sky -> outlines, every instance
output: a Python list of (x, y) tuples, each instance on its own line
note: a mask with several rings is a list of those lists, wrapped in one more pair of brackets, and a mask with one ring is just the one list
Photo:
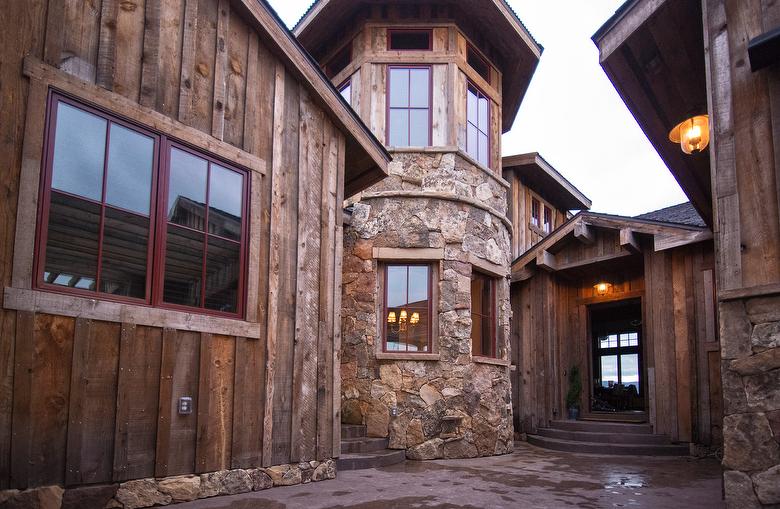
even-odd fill
[[(593, 201), (592, 211), (631, 216), (687, 201), (682, 191), (635, 121), (599, 65), (597, 49), (590, 38), (624, 0), (507, 0), (535, 38), (544, 48), (544, 53), (511, 130), (502, 137), (503, 156), (536, 151)], [(312, 0), (268, 0), (291, 28), (309, 6)]]

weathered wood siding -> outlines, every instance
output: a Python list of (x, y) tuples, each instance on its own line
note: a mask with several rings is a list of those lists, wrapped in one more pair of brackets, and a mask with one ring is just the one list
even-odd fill
[[(239, 13), (238, 3), (225, 0), (116, 1), (9, 0), (0, 12), (0, 119), (0, 145), (4, 154), (0, 179), (0, 283), (12, 288), (12, 274), (26, 273), (13, 263), (18, 201), (36, 199), (19, 193), (28, 170), (41, 155), (45, 85), (22, 74), (25, 54), (72, 83), (88, 102), (93, 90), (112, 91), (121, 114), (132, 119), (134, 103), (180, 122), (176, 136), (199, 146), (204, 134), (266, 163), (266, 174), (252, 172), (251, 219), (247, 327), (258, 332), (255, 338), (167, 327), (164, 319), (154, 327), (129, 321), (106, 321), (27, 310), (0, 309), (0, 488), (93, 483), (329, 458), (339, 455), (338, 379), (340, 268), (340, 207), (343, 185), (345, 138), (288, 68), (266, 49), (261, 35)], [(177, 402), (180, 396), (193, 397), (193, 414), (178, 415)]]
[[(515, 371), (513, 403), (516, 421), (520, 423), (520, 431), (531, 432), (554, 419), (565, 418), (565, 398), (568, 384), (565, 372), (573, 365), (580, 366), (583, 384), (581, 407), (587, 415), (589, 409), (591, 338), (588, 310), (589, 305), (612, 300), (638, 298), (642, 300), (644, 357), (643, 375), (647, 389), (646, 411), (656, 433), (668, 434), (673, 440), (715, 445), (721, 441), (722, 400), (720, 385), (720, 357), (715, 315), (713, 250), (709, 242), (656, 252), (649, 246), (644, 246), (643, 255), (625, 255), (634, 262), (615, 266), (615, 255), (621, 253), (617, 231), (598, 229), (593, 246), (575, 242), (556, 254), (557, 263), (574, 267), (586, 261), (609, 257), (614, 268), (600, 266), (593, 275), (577, 272), (561, 275), (540, 270), (530, 279), (512, 285), (512, 352)], [(604, 297), (596, 296), (592, 284), (599, 274), (614, 284), (612, 293)], [(579, 270), (588, 270), (584, 264)]]

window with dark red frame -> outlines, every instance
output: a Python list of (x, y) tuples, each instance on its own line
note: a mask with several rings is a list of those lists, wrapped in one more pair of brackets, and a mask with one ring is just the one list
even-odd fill
[(489, 132), (490, 100), (476, 87), (469, 82), (467, 92), (467, 153), (482, 165), (488, 166), (490, 161), (489, 154), (490, 145)]
[(471, 278), (471, 307), (472, 329), (471, 335), (472, 343), (472, 355), (484, 357), (497, 357), (496, 340), (496, 327), (495, 296), (496, 278), (474, 271)]
[(540, 206), (540, 202), (536, 198), (532, 198), (531, 205), (531, 215), (530, 224), (539, 228), (541, 221), (540, 213), (541, 215)]
[(432, 314), (431, 281), (432, 267), (428, 265), (411, 265), (389, 264), (385, 266), (383, 323), (384, 321), (383, 350), (389, 352), (431, 353), (431, 318)]
[(246, 227), (247, 176), (245, 172), (169, 140), (166, 136), (140, 127), (57, 94), (52, 94), (48, 115), (46, 164), (42, 192), (37, 265), (38, 287), (115, 300), (209, 312), (235, 316), (242, 312)]
[(431, 135), (431, 68), (427, 66), (412, 67), (390, 66), (388, 70), (388, 140), (388, 145), (395, 147), (424, 147), (430, 145)]
[(546, 233), (550, 233), (552, 230), (552, 210), (548, 207), (544, 205), (544, 214), (543, 231)]
[(467, 46), (467, 64), (478, 73), (487, 83), (491, 83), (491, 74), (490, 70), (491, 68), (487, 61), (470, 45)]
[(388, 29), (388, 49), (405, 51), (414, 50), (420, 50), (427, 51), (432, 50), (432, 29)]

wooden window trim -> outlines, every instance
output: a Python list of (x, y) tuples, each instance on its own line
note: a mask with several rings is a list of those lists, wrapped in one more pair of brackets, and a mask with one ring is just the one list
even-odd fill
[[(404, 52), (409, 51), (433, 51), (433, 28), (388, 28), (386, 35), (386, 51), (400, 51)], [(427, 33), (428, 37), (428, 48), (404, 49), (400, 49), (392, 48), (392, 35), (397, 34), (403, 34), (406, 33)]]
[[(428, 83), (428, 105), (427, 109), (428, 115), (428, 138), (426, 147), (432, 146), (433, 116), (433, 65), (428, 65), (410, 64), (408, 65), (387, 65), (387, 86), (385, 102), (385, 110), (386, 120), (385, 125), (386, 137), (386, 145), (390, 147), (390, 113), (391, 109), (403, 109), (410, 113), (413, 110), (421, 110), (426, 108), (413, 108), (409, 107), (401, 108), (391, 108), (390, 104), (391, 88), (390, 72), (394, 69), (408, 70), (411, 69), (427, 69), (429, 78)], [(407, 133), (407, 139), (410, 139), (411, 131), (411, 120), (409, 130)], [(414, 146), (406, 145), (401, 148), (409, 148)]]
[[(467, 78), (466, 95), (466, 114), (467, 132), (469, 124), (473, 126), (477, 129), (478, 137), (480, 133), (486, 136), (487, 140), (487, 161), (483, 163), (479, 161), (479, 141), (477, 138), (477, 157), (469, 156), (480, 165), (490, 168), (492, 163), (491, 155), (493, 147), (493, 140), (491, 134), (491, 123), (493, 110), (491, 98), (476, 84), (471, 80)], [(486, 99), (488, 104), (487, 119), (487, 131), (483, 131), (476, 125), (470, 122), (468, 118), (468, 96), (470, 87), (473, 87), (477, 93), (477, 109), (479, 110), (479, 99), (482, 98)], [(466, 136), (466, 153), (469, 154), (468, 137), (468, 133)], [(480, 114), (477, 110), (477, 116)]]
[[(472, 340), (472, 358), (485, 359), (500, 359), (498, 349), (498, 309), (497, 302), (498, 284), (499, 278), (487, 273), (477, 270), (472, 267), (472, 272), (482, 278), (489, 282), (490, 306), (489, 304), (490, 314), (486, 316), (489, 318), (490, 332), (490, 355), (483, 354), (475, 355), (474, 352), (473, 337)], [(470, 308), (470, 315), (478, 314), (484, 318), (486, 317), (480, 313), (475, 313), (473, 306), (473, 295), (472, 297), (472, 304)]]
[[(434, 330), (433, 325), (433, 315), (434, 311), (433, 302), (433, 275), (436, 267), (433, 263), (427, 262), (411, 262), (407, 261), (399, 262), (388, 261), (383, 263), (383, 267), (382, 274), (383, 278), (382, 291), (382, 299), (381, 326), (382, 330), (381, 339), (381, 353), (386, 354), (416, 354), (416, 355), (433, 353), (433, 334)], [(406, 350), (402, 351), (392, 350), (387, 350), (387, 322), (386, 317), (388, 312), (387, 299), (388, 275), (387, 268), (391, 266), (405, 266), (407, 269), (407, 300), (408, 298), (408, 272), (409, 267), (428, 267), (428, 279), (427, 283), (428, 289), (428, 326), (427, 351), (423, 352)]]

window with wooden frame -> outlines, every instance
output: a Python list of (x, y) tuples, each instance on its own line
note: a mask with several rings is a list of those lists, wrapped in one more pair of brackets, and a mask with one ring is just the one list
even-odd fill
[(471, 335), (473, 356), (497, 358), (496, 335), (496, 278), (473, 270), (471, 280), (471, 308), (472, 330)]
[(413, 50), (432, 51), (432, 29), (388, 29), (387, 38), (387, 49), (391, 50), (408, 51)]
[(431, 71), (430, 66), (389, 66), (388, 70), (387, 105), (387, 142), (390, 147), (420, 147), (431, 146), (431, 104), (432, 100)]
[(432, 323), (432, 280), (433, 266), (429, 264), (399, 264), (389, 263), (384, 266), (384, 294), (382, 319), (384, 323), (383, 352), (428, 353), (432, 351), (431, 341)]
[(530, 222), (531, 226), (539, 227), (541, 222), (541, 206), (540, 202), (536, 198), (532, 198), (531, 203), (531, 215)]
[(467, 62), (469, 66), (489, 84), (491, 83), (491, 65), (469, 44), (467, 47)]
[(234, 316), (243, 314), (247, 217), (248, 176), (246, 172), (171, 140), (165, 136), (57, 94), (52, 94), (49, 103), (36, 262), (36, 286), (43, 289), (124, 302)]
[(490, 162), (489, 152), (490, 148), (489, 124), (490, 116), (490, 101), (482, 91), (470, 82), (467, 89), (467, 136), (466, 143), (467, 153), (478, 162), (487, 167)]
[(550, 233), (553, 228), (553, 216), (551, 208), (545, 205), (544, 207), (543, 228), (544, 233)]
[(350, 77), (340, 85), (337, 89), (346, 102), (351, 105), (351, 94), (352, 82)]

